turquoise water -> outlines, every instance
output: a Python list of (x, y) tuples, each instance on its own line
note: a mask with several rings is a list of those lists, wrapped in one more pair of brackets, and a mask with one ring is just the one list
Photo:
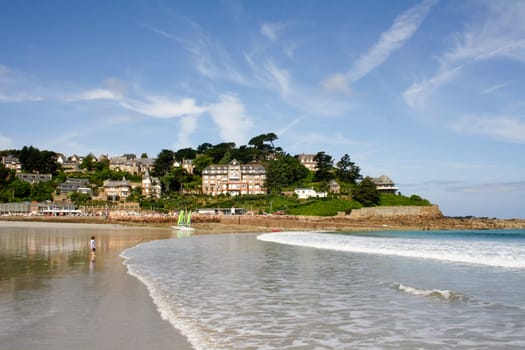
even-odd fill
[(358, 234), (340, 234), (301, 232), (278, 232), (259, 235), (251, 234), (213, 235), (149, 242), (127, 250), (122, 255), (130, 273), (146, 284), (161, 314), (186, 335), (196, 349), (523, 349), (525, 345), (525, 230), (507, 230), (503, 231), (389, 232)]

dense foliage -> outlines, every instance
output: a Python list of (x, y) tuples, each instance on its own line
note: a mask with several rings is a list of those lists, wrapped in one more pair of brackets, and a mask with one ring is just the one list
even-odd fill
[[(215, 145), (208, 143), (201, 144), (196, 149), (186, 148), (175, 151), (164, 149), (155, 158), (151, 175), (157, 177), (162, 187), (162, 195), (160, 199), (143, 198), (139, 187), (133, 190), (128, 200), (140, 202), (141, 207), (166, 211), (180, 208), (219, 207), (223, 208), (240, 207), (259, 213), (282, 213), (298, 215), (334, 215), (338, 212), (348, 212), (352, 209), (364, 206), (389, 205), (430, 205), (428, 201), (416, 195), (410, 196), (379, 194), (375, 184), (370, 177), (363, 178), (360, 167), (353, 162), (347, 153), (334, 165), (334, 159), (324, 152), (318, 152), (314, 159), (317, 163), (317, 171), (311, 172), (301, 164), (298, 158), (285, 152), (273, 143), (279, 138), (273, 132), (252, 137), (247, 145), (236, 147), (235, 143), (222, 143)], [(19, 150), (8, 150), (0, 151), (0, 156), (13, 156), (19, 158), (24, 173), (49, 173), (53, 175), (53, 181), (30, 184), (17, 178), (14, 170), (9, 170), (0, 164), (0, 202), (52, 200), (58, 184), (64, 182), (68, 177), (87, 178), (95, 196), (106, 179), (118, 180), (125, 178), (132, 182), (140, 182), (143, 177), (139, 174), (132, 174), (122, 171), (109, 170), (109, 160), (105, 158), (98, 159), (91, 153), (83, 157), (79, 173), (65, 173), (57, 161), (57, 153), (26, 146)], [(211, 164), (227, 164), (234, 158), (241, 163), (258, 162), (265, 166), (267, 195), (231, 197), (227, 195), (212, 197), (200, 194), (202, 170)], [(330, 194), (329, 198), (300, 200), (294, 195), (283, 196), (283, 192), (293, 193), (293, 188), (313, 188), (319, 191), (327, 191), (330, 180), (336, 180), (341, 188), (341, 194)], [(78, 205), (91, 203), (90, 195), (73, 193), (68, 198)], [(189, 159), (192, 159), (193, 171), (190, 175), (182, 166), (173, 166)], [(148, 158), (144, 152), (140, 158)]]

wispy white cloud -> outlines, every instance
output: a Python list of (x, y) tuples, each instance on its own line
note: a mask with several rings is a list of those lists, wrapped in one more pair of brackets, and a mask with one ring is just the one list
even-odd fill
[(293, 59), (295, 55), (295, 51), (301, 46), (297, 43), (298, 42), (292, 41), (285, 45), (285, 46), (283, 50), (285, 54), (289, 59)]
[(283, 127), (278, 130), (277, 134), (280, 138), (281, 137), (284, 135), (296, 125), (300, 122), (301, 119), (299, 118), (295, 118), (297, 119), (294, 119), (288, 123)]
[(479, 134), (488, 136), (498, 140), (514, 143), (525, 144), (525, 122), (517, 118), (508, 116), (490, 117), (467, 116), (462, 118), (456, 123), (452, 127), (456, 132), (468, 134)]
[(269, 61), (264, 64), (264, 68), (267, 73), (267, 78), (268, 76), (270, 82), (275, 82), (279, 88), (280, 92), (284, 96), (288, 95), (290, 87), (291, 79), (289, 71), (286, 70), (279, 67), (271, 61)]
[(467, 184), (449, 187), (448, 190), (455, 193), (459, 192), (467, 194), (476, 194), (497, 193), (499, 194), (504, 193), (508, 193), (525, 192), (525, 181), (519, 181), (515, 182), (497, 182), (493, 183)]
[(61, 99), (68, 101), (76, 101), (105, 100), (119, 100), (123, 99), (125, 91), (125, 85), (119, 80), (115, 78), (109, 78), (104, 80), (104, 87), (84, 90), (72, 96), (67, 96)]
[(34, 95), (22, 92), (16, 92), (12, 94), (4, 94), (0, 93), (0, 102), (33, 102), (44, 101), (46, 98), (43, 97), (38, 95)]
[(207, 108), (213, 120), (219, 128), (219, 133), (222, 139), (226, 141), (233, 141), (237, 144), (246, 144), (249, 136), (249, 133), (253, 125), (252, 121), (245, 109), (245, 107), (237, 96), (233, 95), (222, 95), (219, 102), (215, 104), (212, 104)]
[(390, 56), (394, 52), (403, 47), (406, 43), (417, 31), (437, 0), (425, 0), (420, 3), (412, 7), (397, 17), (390, 28), (381, 34), (379, 39), (368, 51), (361, 55), (348, 71), (344, 73), (337, 73), (330, 76), (323, 81), (321, 85), (326, 91), (338, 93), (349, 94), (351, 90), (348, 82), (352, 83), (358, 81), (383, 64)]
[(416, 108), (425, 106), (427, 101), (434, 93), (436, 91), (444, 85), (456, 78), (461, 72), (462, 66), (458, 66), (451, 69), (445, 69), (441, 70), (434, 76), (430, 79), (414, 82), (408, 89), (404, 91), (403, 96), (405, 103), (412, 108)]
[(357, 81), (379, 66), (395, 51), (399, 49), (415, 34), (432, 7), (438, 1), (434, 0), (425, 0), (417, 5), (409, 9), (395, 19), (393, 24), (388, 30), (382, 33), (380, 38), (376, 44), (366, 53), (360, 57), (354, 65), (346, 74), (346, 75), (351, 82)]
[(192, 145), (190, 137), (196, 129), (197, 127), (198, 116), (194, 115), (191, 115), (180, 118), (180, 123), (178, 128), (177, 133), (176, 143), (173, 145), (174, 149), (179, 149), (189, 147), (193, 146)]
[(117, 97), (112, 91), (105, 89), (95, 89), (91, 90), (88, 90), (80, 93), (74, 100), (89, 100), (108, 99), (110, 100), (117, 99)]
[[(443, 53), (439, 59), (439, 67), (436, 74), (432, 77), (412, 84), (404, 93), (405, 102), (412, 107), (418, 107), (425, 106), (426, 101), (440, 88), (457, 78), (464, 67), (480, 63), (495, 58), (502, 58), (525, 63), (525, 1), (486, 1), (480, 3), (487, 6), (487, 14), (481, 24), (474, 24), (466, 28), (457, 41), (454, 47)], [(493, 87), (497, 89), (502, 87)]]
[(281, 96), (286, 97), (290, 91), (291, 79), (292, 81), (291, 75), (289, 71), (279, 66), (274, 62), (267, 58), (261, 58), (255, 53), (245, 53), (244, 56), (247, 63), (251, 68), (258, 85), (263, 88), (279, 92)]
[(496, 84), (485, 88), (479, 93), (482, 94), (489, 94), (501, 89), (512, 83), (510, 82), (503, 82), (505, 83)]
[(149, 24), (143, 23), (139, 25), (140, 26), (157, 34), (163, 37), (171, 40), (180, 41), (180, 39), (174, 35), (164, 30), (158, 28)]
[(323, 89), (329, 92), (336, 92), (341, 93), (345, 95), (351, 95), (351, 89), (344, 75), (342, 74), (334, 74), (321, 83)]
[(270, 41), (274, 42), (278, 39), (279, 33), (286, 28), (286, 24), (282, 22), (266, 22), (261, 25), (261, 34), (268, 38)]
[(119, 102), (121, 106), (128, 109), (141, 114), (152, 117), (165, 119), (181, 117), (191, 115), (198, 115), (204, 113), (207, 109), (204, 107), (198, 106), (196, 102), (193, 98), (181, 98), (176, 100), (157, 96), (148, 96), (142, 101), (130, 99), (124, 99)]
[(176, 42), (182, 46), (190, 55), (194, 67), (201, 75), (211, 80), (224, 80), (233, 82), (242, 85), (247, 85), (248, 81), (237, 68), (231, 56), (218, 41), (213, 41), (207, 33), (203, 30), (199, 24), (185, 17), (184, 20), (177, 23), (191, 32), (191, 35), (177, 35), (163, 29), (147, 24), (141, 24), (142, 27), (165, 38)]

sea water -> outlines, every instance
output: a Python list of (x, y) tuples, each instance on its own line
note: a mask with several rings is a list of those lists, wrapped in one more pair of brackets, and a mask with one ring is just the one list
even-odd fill
[(358, 234), (300, 232), (278, 232), (263, 234), (231, 234), (194, 236), (187, 238), (148, 242), (127, 250), (122, 255), (130, 273), (146, 284), (162, 316), (189, 338), (194, 349), (525, 349), (525, 230), (499, 230), (492, 231), (386, 232)]

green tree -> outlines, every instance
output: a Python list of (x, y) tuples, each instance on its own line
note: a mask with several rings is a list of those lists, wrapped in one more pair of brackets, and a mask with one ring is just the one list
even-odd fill
[(268, 155), (274, 153), (275, 149), (273, 142), (278, 139), (277, 135), (274, 133), (269, 133), (265, 134), (262, 134), (254, 137), (250, 140), (248, 144), (254, 147), (257, 151), (255, 155), (257, 159), (261, 160), (266, 159)]
[(230, 151), (226, 151), (223, 156), (219, 162), (221, 164), (227, 164), (231, 162), (232, 160), (231, 152)]
[(12, 194), (13, 200), (18, 201), (24, 200), (28, 200), (30, 199), (31, 189), (31, 185), (28, 183), (18, 179), (15, 179), (14, 181), (10, 183), (8, 189)]
[(80, 165), (80, 168), (89, 171), (93, 171), (95, 168), (96, 163), (96, 159), (94, 155), (91, 153), (89, 153), (89, 154), (85, 156)]
[(196, 151), (191, 148), (183, 148), (185, 149), (180, 149), (175, 152), (174, 155), (175, 160), (181, 162), (185, 159), (193, 159), (196, 157), (197, 153), (197, 151)]
[(366, 177), (358, 184), (354, 191), (352, 195), (353, 199), (357, 201), (366, 207), (375, 206), (379, 204), (381, 199), (379, 192), (375, 183), (370, 177)]
[(297, 183), (306, 178), (309, 174), (308, 169), (302, 165), (298, 159), (287, 154), (279, 154), (276, 158), (267, 162), (266, 167), (267, 172), (266, 177), (266, 183), (265, 185), (269, 193), (280, 193), (284, 187)]
[(57, 161), (57, 156), (55, 152), (49, 151), (42, 151), (32, 146), (25, 146), (18, 152), (18, 156), (24, 171), (30, 173), (46, 173), (56, 175), (59, 167)]
[(40, 202), (53, 199), (53, 193), (55, 189), (50, 181), (46, 181), (48, 182), (40, 182), (36, 183), (31, 186), (30, 195), (30, 199), (34, 201)]
[(256, 157), (257, 151), (252, 147), (248, 147), (245, 145), (243, 145), (238, 148), (233, 149), (230, 151), (231, 157), (231, 159), (235, 159), (239, 161), (240, 163), (244, 164), (248, 163), (257, 159), (257, 155)]
[(225, 154), (235, 148), (235, 143), (220, 143), (208, 149), (205, 153), (207, 155), (211, 157), (213, 161), (214, 164), (219, 164), (224, 155)]
[(161, 177), (167, 174), (172, 169), (174, 161), (174, 152), (170, 150), (164, 149), (158, 155), (154, 162), (153, 167), (152, 175), (157, 177)]
[(110, 162), (109, 159), (105, 158), (101, 158), (103, 159), (99, 159), (95, 164), (94, 167), (96, 171), (109, 171), (109, 166)]
[(91, 196), (88, 194), (76, 192), (73, 192), (69, 197), (72, 202), (77, 206), (84, 205), (91, 200)]
[(207, 166), (212, 164), (212, 158), (205, 154), (203, 154), (198, 156), (193, 160), (194, 174), (201, 175), (204, 168), (208, 167)]
[(0, 162), (0, 189), (1, 189), (8, 185), (9, 182), (13, 179), (14, 179), (15, 173), (14, 171), (7, 168), (2, 164)]
[(317, 153), (313, 160), (317, 162), (317, 170), (315, 173), (314, 180), (318, 182), (323, 181), (328, 181), (333, 180), (334, 176), (332, 172), (333, 166), (333, 160), (331, 156), (326, 154), (326, 153), (321, 151)]
[(336, 165), (337, 167), (337, 177), (342, 181), (347, 183), (356, 184), (357, 181), (362, 179), (362, 175), (360, 173), (360, 168), (352, 162), (349, 155), (346, 153)]

